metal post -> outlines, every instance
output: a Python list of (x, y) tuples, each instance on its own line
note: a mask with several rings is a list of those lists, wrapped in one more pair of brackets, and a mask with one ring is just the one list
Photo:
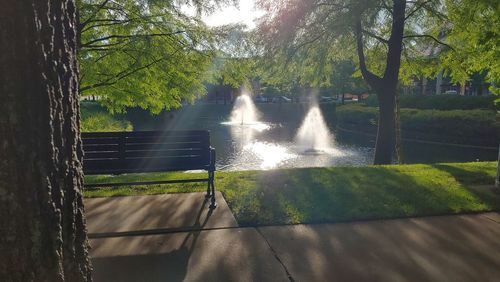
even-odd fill
[(499, 147), (499, 152), (497, 166), (497, 173), (495, 181), (495, 186), (496, 188), (500, 188), (500, 144)]

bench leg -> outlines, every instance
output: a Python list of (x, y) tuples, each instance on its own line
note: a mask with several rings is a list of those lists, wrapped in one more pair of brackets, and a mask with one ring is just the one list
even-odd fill
[(207, 199), (209, 199), (211, 196), (211, 181), (212, 177), (211, 176), (211, 172), (208, 172), (207, 190), (205, 197)]
[(215, 189), (214, 184), (215, 172), (210, 172), (209, 175), (209, 186), (211, 186), (211, 203), (209, 207), (211, 209), (215, 209), (217, 206), (215, 196)]

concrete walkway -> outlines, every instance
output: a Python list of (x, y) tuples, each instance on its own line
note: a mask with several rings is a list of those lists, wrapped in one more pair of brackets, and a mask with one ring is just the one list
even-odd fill
[(350, 223), (239, 228), (221, 194), (217, 194), (218, 208), (211, 214), (203, 202), (203, 193), (152, 196), (92, 199), (85, 199), (92, 248), (91, 252), (95, 281), (362, 281), (500, 281), (500, 213), (403, 219)]

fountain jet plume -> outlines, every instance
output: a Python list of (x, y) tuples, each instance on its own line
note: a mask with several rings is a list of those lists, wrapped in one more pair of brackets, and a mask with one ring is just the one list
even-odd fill
[(245, 94), (238, 97), (235, 102), (231, 115), (230, 122), (242, 125), (247, 124), (254, 124), (258, 122), (259, 116), (258, 110), (256, 109), (255, 105), (249, 95)]
[(319, 106), (316, 104), (311, 106), (301, 126), (298, 131), (295, 139), (298, 146), (304, 150), (304, 152), (323, 152), (331, 148), (332, 148), (332, 135), (327, 126), (325, 122)]

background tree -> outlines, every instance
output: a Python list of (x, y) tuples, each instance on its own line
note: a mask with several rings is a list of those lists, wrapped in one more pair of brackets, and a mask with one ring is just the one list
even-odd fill
[[(392, 162), (395, 142), (395, 100), (399, 79), (403, 47), (411, 46), (418, 40), (429, 40), (440, 42), (434, 34), (421, 34), (416, 31), (428, 30), (422, 27), (428, 24), (428, 20), (440, 14), (441, 1), (425, 0), (410, 1), (400, 0), (387, 1), (383, 0), (372, 1), (362, 0), (313, 0), (307, 1), (289, 0), (277, 2), (270, 0), (260, 0), (259, 5), (268, 12), (261, 20), (259, 28), (266, 51), (275, 58), (273, 66), (282, 65), (299, 73), (303, 80), (315, 85), (324, 84), (330, 77), (333, 67), (333, 62), (346, 59), (355, 59), (365, 81), (378, 96), (380, 110), (374, 164), (386, 164)], [(278, 65), (276, 61), (286, 62)]]
[(490, 91), (500, 95), (500, 89), (498, 85), (500, 78), (500, 2), (492, 0), (446, 0), (447, 20), (449, 27), (446, 31), (446, 42), (454, 47), (454, 52), (445, 52), (440, 56), (439, 71), (443, 71), (451, 77), (454, 81), (462, 83), (471, 78), (473, 79), (479, 75), (484, 76), (484, 80), (491, 83)]
[(330, 87), (335, 94), (340, 95), (342, 100), (342, 104), (344, 104), (345, 94), (348, 93), (353, 95), (357, 95), (359, 100), (361, 95), (367, 93), (368, 90), (364, 82), (360, 77), (356, 76), (357, 69), (353, 61), (347, 60), (335, 62), (333, 66), (333, 73), (331, 77), (331, 85)]
[(214, 84), (230, 87), (234, 89), (244, 88), (250, 90), (253, 86), (252, 82), (258, 79), (259, 73), (259, 68), (257, 64), (258, 51), (255, 42), (255, 34), (247, 30), (246, 26), (242, 24), (231, 24), (215, 28), (212, 31), (217, 39), (215, 43), (216, 57), (213, 62), (209, 72), (208, 82)]
[[(216, 55), (215, 48), (217, 33), (205, 26), (198, 16), (204, 13), (210, 13), (222, 5), (234, 4), (234, 0), (216, 0), (194, 1), (187, 0), (173, 1), (138, 0), (78, 0), (79, 14), (79, 57), (81, 69), (80, 84), (80, 93), (85, 96), (98, 96), (102, 104), (112, 111), (122, 111), (129, 107), (137, 106), (157, 113), (164, 109), (176, 108), (180, 106), (182, 101), (191, 101), (205, 93), (204, 81), (209, 78), (212, 65)], [(197, 16), (188, 15), (185, 10), (197, 10)]]
[(82, 150), (79, 127), (78, 71), (76, 57), (76, 8), (73, 0), (20, 1), (16, 0), (5, 0), (0, 11), (0, 114), (0, 281), (91, 281), (91, 275), (83, 205), (81, 192), (83, 177), (81, 166)]

